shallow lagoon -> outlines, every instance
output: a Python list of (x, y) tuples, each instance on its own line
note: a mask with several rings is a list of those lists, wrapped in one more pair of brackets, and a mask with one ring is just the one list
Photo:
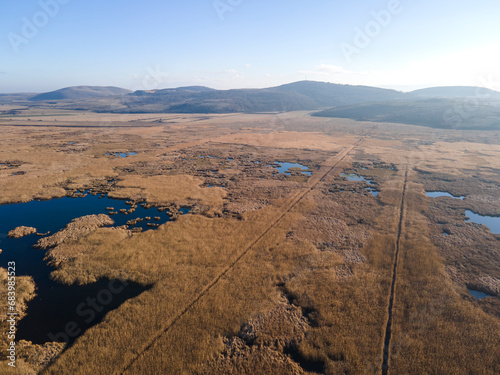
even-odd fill
[[(39, 233), (47, 233), (54, 234), (63, 228), (74, 218), (94, 214), (108, 214), (111, 207), (117, 213), (120, 209), (129, 210), (130, 206), (124, 201), (90, 194), (82, 198), (73, 198), (67, 197), (43, 201), (34, 201), (26, 203), (4, 205), (0, 206), (0, 247), (3, 251), (0, 255), (0, 264), (6, 268), (8, 262), (16, 262), (16, 276), (28, 275), (33, 277), (37, 288), (37, 297), (28, 303), (27, 317), (18, 322), (17, 340), (24, 339), (39, 344), (54, 340), (67, 341), (71, 344), (75, 339), (89, 328), (101, 321), (108, 312), (120, 306), (123, 302), (140, 294), (149, 288), (129, 282), (124, 285), (120, 280), (100, 280), (95, 283), (83, 286), (69, 286), (56, 283), (50, 279), (50, 273), (53, 269), (44, 262), (45, 251), (31, 247), (41, 238), (35, 234), (18, 239), (7, 238), (7, 232), (21, 225), (35, 227)], [(125, 225), (130, 219), (151, 217), (150, 224), (163, 224), (171, 219), (166, 212), (160, 212), (155, 208), (146, 208), (138, 206), (134, 212), (127, 215), (120, 213), (111, 216), (117, 226)], [(77, 328), (69, 332), (79, 332), (74, 336), (68, 335), (66, 325), (74, 322)], [(87, 301), (97, 299), (98, 308), (89, 308)], [(147, 220), (132, 227), (140, 227), (146, 230), (151, 228), (147, 226)], [(191, 210), (185, 206), (178, 211), (182, 214), (186, 214)]]

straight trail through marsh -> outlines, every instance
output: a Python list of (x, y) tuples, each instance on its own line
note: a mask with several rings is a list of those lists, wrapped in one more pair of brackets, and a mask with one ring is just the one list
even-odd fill
[(388, 375), (389, 367), (389, 354), (392, 329), (392, 324), (393, 310), (395, 295), (395, 287), (397, 279), (397, 272), (399, 255), (401, 238), (402, 234), (405, 211), (405, 201), (408, 178), (408, 170), (405, 173), (403, 189), (401, 201), (399, 222), (396, 243), (396, 249), (394, 259), (392, 278), (388, 311), (388, 317), (385, 334), (382, 357), (382, 375)]
[(298, 203), (333, 171), (337, 168), (354, 149), (359, 146), (368, 135), (365, 135), (350, 146), (346, 148), (330, 159), (325, 163), (323, 173), (311, 177), (307, 187), (292, 195), (280, 208), (280, 212), (269, 223), (261, 233), (245, 247), (243, 251), (234, 259), (209, 283), (180, 311), (173, 317), (160, 329), (156, 333), (149, 341), (144, 344), (142, 348), (138, 349), (132, 359), (125, 363), (121, 370), (114, 373), (123, 374), (129, 371), (132, 367), (148, 350), (152, 348), (159, 339), (166, 333), (187, 313), (192, 309), (201, 298), (205, 295), (227, 274), (236, 266), (238, 262), (248, 254), (271, 230), (277, 226), (280, 222)]

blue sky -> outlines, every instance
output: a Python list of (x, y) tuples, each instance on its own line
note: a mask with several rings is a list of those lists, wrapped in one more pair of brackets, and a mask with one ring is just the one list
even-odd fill
[(333, 0), (195, 0), (175, 1), (153, 0), (3, 0), (0, 4), (0, 92), (41, 92), (74, 85), (111, 85), (134, 89), (147, 89), (194, 85), (204, 85), (216, 88), (266, 87), (304, 79), (385, 87), (406, 90), (439, 85), (474, 85), (500, 89), (500, 1), (428, 0), (341, 1)]

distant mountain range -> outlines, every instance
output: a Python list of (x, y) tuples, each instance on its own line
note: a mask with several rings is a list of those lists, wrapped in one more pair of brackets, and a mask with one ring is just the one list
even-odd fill
[(313, 116), (322, 117), (347, 118), (362, 121), (394, 123), (417, 125), (443, 129), (482, 130), (500, 130), (500, 100), (476, 101), (457, 97), (455, 98), (426, 98), (415, 100), (372, 103), (367, 103), (349, 106), (337, 107), (314, 113)]
[(500, 99), (500, 92), (494, 91), (490, 89), (480, 87), (468, 86), (448, 86), (446, 87), (439, 87), (427, 88), (413, 91), (407, 94), (409, 96), (419, 98), (468, 98), (483, 97), (487, 96), (489, 98)]
[[(312, 81), (300, 81), (275, 87), (260, 89), (244, 89), (218, 90), (202, 86), (193, 86), (156, 90), (141, 90), (133, 92), (119, 87), (83, 86), (69, 87), (41, 94), (0, 94), (0, 102), (24, 100), (35, 102), (56, 102), (65, 107), (75, 106), (105, 112), (166, 112), (199, 113), (284, 111), (303, 110), (313, 110), (359, 104), (404, 100), (412, 100), (420, 98), (463, 98), (487, 95), (490, 99), (500, 99), (500, 92), (478, 87), (438, 87), (416, 90), (408, 93), (375, 87), (346, 85)], [(104, 99), (115, 99), (112, 108)]]
[(99, 112), (126, 113), (220, 113), (243, 112), (253, 113), (264, 112), (280, 112), (300, 110), (315, 110), (330, 107), (357, 104), (383, 100), (396, 100), (404, 98), (404, 93), (393, 90), (364, 86), (357, 86), (309, 81), (301, 81), (280, 86), (261, 89), (245, 89), (217, 90), (201, 86), (192, 86), (158, 90), (141, 90), (133, 92), (125, 89), (113, 87), (79, 86), (65, 88), (50, 92), (28, 96), (5, 94), (3, 100), (0, 96), (0, 102), (4, 103), (10, 99), (14, 101), (29, 101), (38, 106), (48, 105), (59, 108), (68, 109), (89, 110)]
[(404, 95), (397, 91), (372, 87), (343, 85), (329, 83), (302, 81), (271, 88), (259, 89), (248, 89), (216, 90), (204, 87), (188, 87), (173, 89), (149, 91), (137, 91), (129, 95), (123, 102), (127, 108), (114, 110), (118, 112), (127, 111), (139, 112), (214, 113), (247, 112), (280, 112), (298, 110), (313, 110), (330, 106), (336, 106), (370, 102), (382, 98), (386, 100), (396, 100)]
[[(368, 121), (397, 122), (445, 128), (451, 127), (450, 122), (457, 123), (454, 119), (454, 111), (462, 116), (460, 128), (485, 128), (498, 127), (500, 115), (498, 111), (500, 100), (500, 92), (478, 87), (437, 87), (418, 90), (407, 93), (375, 87), (346, 85), (311, 81), (301, 81), (274, 87), (259, 89), (244, 89), (218, 90), (202, 86), (193, 86), (156, 90), (146, 90), (132, 91), (116, 87), (84, 86), (70, 87), (42, 94), (0, 94), (0, 104), (15, 104), (42, 107), (112, 113), (247, 113), (280, 112), (303, 110), (318, 111), (317, 116), (342, 117)], [(459, 109), (465, 100), (473, 101), (475, 108), (474, 113), (464, 115)]]
[(29, 99), (33, 101), (74, 100), (79, 100), (95, 98), (101, 98), (126, 95), (133, 91), (116, 87), (86, 86), (74, 86), (36, 95)]

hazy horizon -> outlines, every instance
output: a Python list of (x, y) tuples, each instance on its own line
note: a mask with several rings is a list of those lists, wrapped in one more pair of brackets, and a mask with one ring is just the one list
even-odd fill
[(446, 0), (437, 4), (428, 0), (417, 2), (408, 0), (363, 1), (352, 4), (335, 1), (319, 1), (312, 4), (297, 0), (269, 3), (264, 1), (222, 0), (197, 1), (193, 3), (167, 3), (155, 0), (140, 4), (127, 0), (118, 4), (93, 0), (82, 3), (70, 0), (30, 0), (22, 2), (8, 2), (0, 5), (4, 14), (9, 16), (0, 26), (0, 52), (3, 58), (0, 64), (0, 93), (45, 92), (78, 85), (123, 87), (131, 90), (152, 89), (197, 85), (220, 89), (269, 87), (304, 80), (371, 86), (407, 91), (435, 86), (480, 86), (498, 90), (500, 79), (500, 56), (497, 40), (499, 28), (495, 15), (500, 13), (500, 3), (489, 0), (479, 3)]
[[(139, 88), (138, 90), (144, 90), (149, 91), (175, 89), (185, 87), (197, 87), (195, 86), (206, 87), (217, 90), (248, 89), (265, 89), (300, 82), (302, 81), (294, 81), (292, 82), (286, 82), (278, 85), (265, 87), (236, 87), (227, 89), (223, 88), (218, 89), (218, 88), (203, 85), (191, 84), (187, 84), (179, 86), (171, 86), (160, 87), (153, 89), (143, 89)], [(72, 86), (59, 87), (55, 89), (42, 92), (28, 91), (18, 92), (4, 91), (0, 91), (0, 94), (41, 94), (41, 93), (57, 91), (63, 89), (77, 87), (115, 87), (124, 89), (129, 90), (133, 92), (136, 90), (131, 88), (108, 85), (93, 85), (80, 84)], [(475, 86), (461, 85), (449, 85), (445, 86), (440, 86), (424, 87), (418, 88), (411, 90), (403, 90), (393, 89), (404, 93), (410, 93), (410, 92), (422, 89), (429, 89), (441, 87), (473, 87)], [(324, 83), (328, 83), (344, 85), (349, 85), (351, 84), (347, 84), (334, 82), (323, 81), (303, 80), (304, 81)], [(391, 89), (393, 88), (387, 87), (363, 85), (361, 84), (359, 85), (351, 85), (353, 86), (362, 86), (375, 87), (385, 89)], [(477, 85), (477, 87), (482, 87), (496, 91), (490, 87), (486, 86)]]

